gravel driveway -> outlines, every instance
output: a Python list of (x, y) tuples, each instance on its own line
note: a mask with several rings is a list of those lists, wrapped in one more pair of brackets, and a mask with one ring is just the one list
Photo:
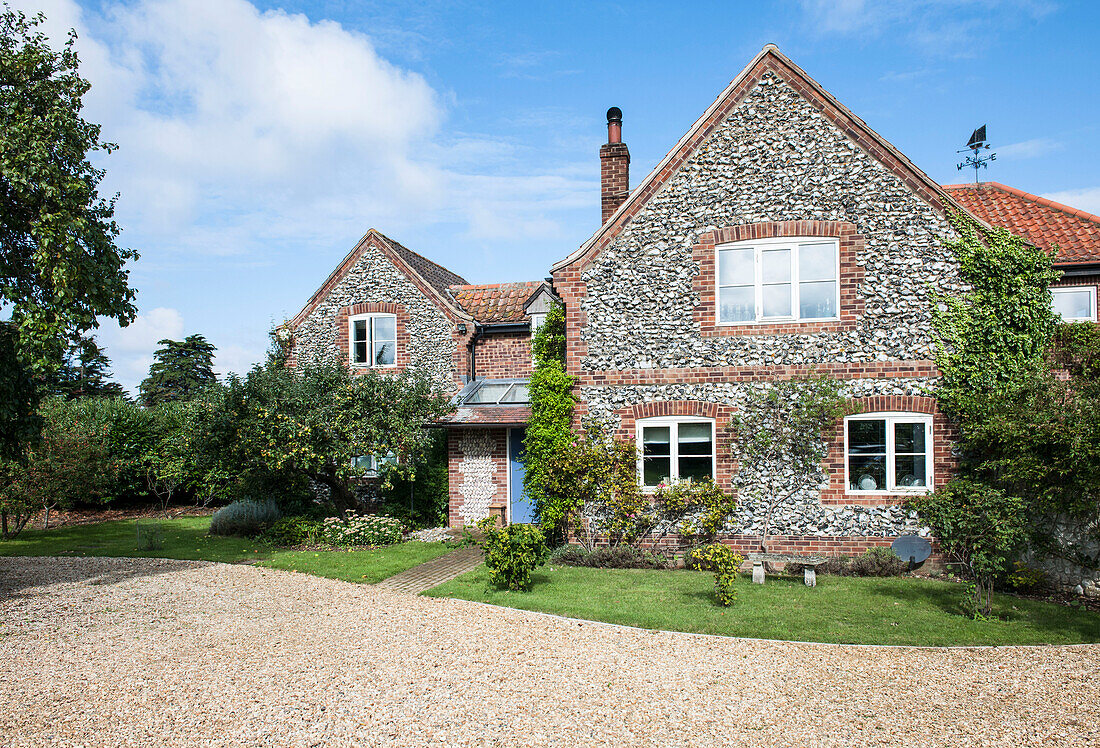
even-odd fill
[(682, 745), (929, 746), (1100, 745), (1100, 646), (937, 650), (786, 644), (640, 631), (447, 600), (433, 600), (259, 567), (159, 560), (4, 558), (0, 560), (0, 745), (72, 745), (280, 745)]

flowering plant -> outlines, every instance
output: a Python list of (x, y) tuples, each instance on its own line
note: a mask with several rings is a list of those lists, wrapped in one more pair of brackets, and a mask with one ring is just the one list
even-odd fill
[(344, 518), (330, 517), (323, 521), (321, 536), (324, 542), (336, 546), (381, 546), (400, 542), (403, 535), (402, 523), (397, 519), (382, 515), (360, 515), (355, 512), (348, 512)]

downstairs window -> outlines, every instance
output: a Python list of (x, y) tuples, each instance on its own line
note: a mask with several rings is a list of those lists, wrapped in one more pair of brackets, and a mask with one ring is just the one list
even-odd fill
[(872, 413), (845, 418), (845, 446), (846, 484), (848, 493), (880, 494), (931, 491), (933, 470), (932, 457), (932, 417), (924, 414), (898, 413)]
[(639, 471), (643, 488), (654, 488), (661, 483), (670, 483), (685, 480), (715, 479), (715, 453), (714, 420), (701, 418), (650, 418), (637, 421), (637, 437), (640, 454)]

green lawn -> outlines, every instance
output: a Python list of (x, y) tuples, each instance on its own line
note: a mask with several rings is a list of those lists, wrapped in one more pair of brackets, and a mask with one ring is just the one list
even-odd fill
[(133, 520), (64, 527), (48, 530), (26, 530), (14, 539), (0, 541), (0, 556), (92, 556), (147, 557), (213, 561), (233, 563), (254, 562), (274, 568), (286, 569), (354, 582), (373, 583), (451, 551), (445, 543), (410, 542), (371, 550), (341, 551), (296, 551), (276, 548), (252, 539), (207, 535), (210, 517), (183, 517), (171, 520), (138, 520), (144, 529), (158, 523), (161, 530), (162, 548), (150, 549), (141, 547)]
[(645, 628), (760, 638), (843, 643), (929, 645), (995, 645), (1100, 642), (1100, 614), (1080, 609), (998, 595), (994, 612), (1001, 619), (979, 623), (957, 613), (961, 586), (934, 580), (907, 578), (854, 578), (819, 575), (817, 588), (807, 588), (799, 578), (769, 576), (765, 586), (754, 585), (746, 575), (738, 586), (738, 601), (729, 609), (714, 603), (711, 574), (701, 572), (613, 570), (547, 566), (535, 571), (533, 590), (525, 594), (490, 589), (484, 566), (424, 594), (440, 597), (451, 597)]

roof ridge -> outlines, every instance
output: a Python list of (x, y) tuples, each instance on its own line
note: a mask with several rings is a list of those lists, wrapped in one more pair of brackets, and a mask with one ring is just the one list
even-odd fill
[[(676, 173), (687, 160), (689, 149), (698, 149), (705, 138), (693, 145), (693, 139), (704, 131), (709, 122), (735, 94), (738, 101), (743, 100), (749, 89), (737, 94), (738, 87), (770, 57), (779, 70), (785, 68), (789, 76), (804, 83), (819, 101), (815, 102), (809, 93), (796, 85), (800, 95), (873, 159), (885, 165), (888, 157), (896, 161), (899, 171), (908, 172), (914, 180), (897, 175), (914, 192), (925, 201), (935, 205), (934, 197), (942, 204), (934, 207), (966, 211), (953, 197), (883, 136), (873, 129), (816, 80), (781, 52), (774, 43), (765, 45), (719, 94), (668, 152), (633, 190), (604, 223), (577, 249), (551, 266), (553, 272), (574, 263), (600, 247), (600, 243), (610, 231), (623, 229), (616, 224), (641, 199), (648, 199), (656, 194), (660, 185)], [(846, 118), (854, 128), (862, 131), (863, 138), (835, 120)], [(872, 145), (886, 152), (879, 153), (863, 143), (864, 138)], [(655, 180), (659, 185), (646, 197), (647, 189)], [(923, 184), (929, 195), (922, 195), (917, 183)], [(683, 151), (684, 156), (679, 163), (674, 163)], [(716, 119), (712, 126), (717, 127), (720, 121)]]
[(1035, 194), (1026, 192), (1021, 189), (993, 181), (979, 183), (975, 185), (970, 184), (956, 185), (943, 185), (944, 190), (955, 189), (970, 189), (993, 188), (1029, 200), (1072, 216), (1093, 222), (1100, 223), (1100, 216)]

